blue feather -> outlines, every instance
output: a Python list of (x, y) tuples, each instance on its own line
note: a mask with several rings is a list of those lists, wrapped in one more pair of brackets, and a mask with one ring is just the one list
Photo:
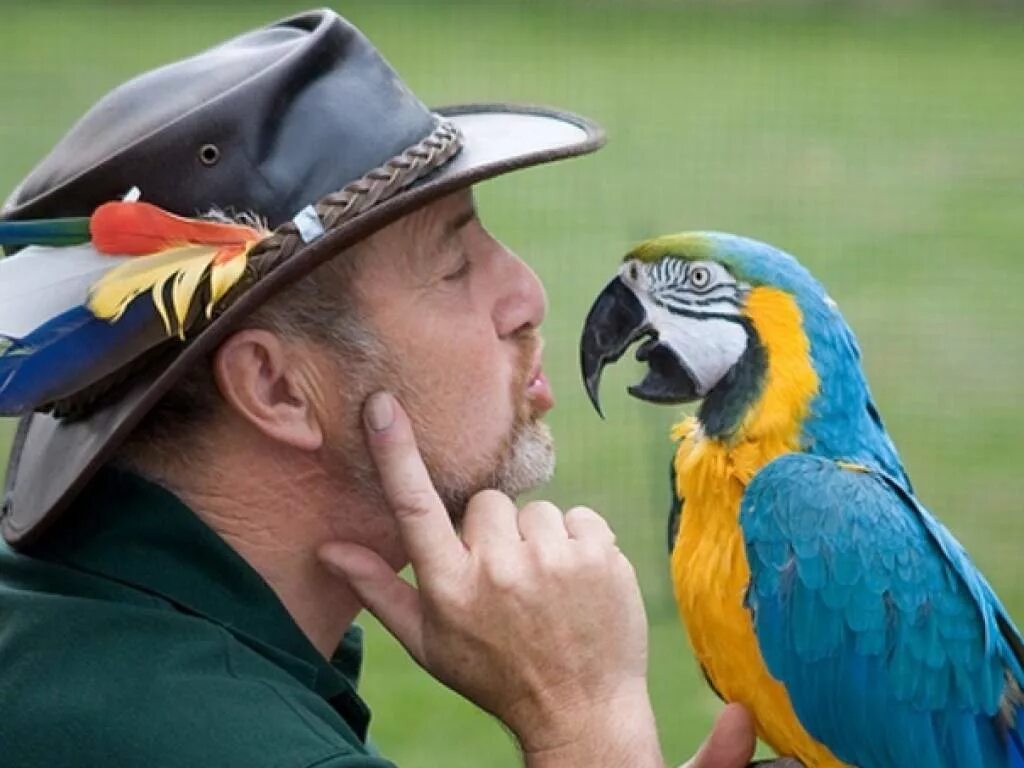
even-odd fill
[(23, 415), (38, 407), (69, 396), (114, 372), (146, 350), (165, 340), (167, 336), (148, 295), (134, 300), (122, 317), (114, 323), (98, 319), (85, 307), (77, 306), (48, 321), (21, 339), (0, 335), (0, 416)]
[[(1021, 637), (985, 581), (945, 528), (920, 506), (899, 481), (878, 472), (851, 472), (826, 459), (805, 454), (789, 454), (773, 461), (756, 475), (744, 493), (740, 519), (753, 578), (747, 599), (764, 659), (773, 675), (783, 682), (802, 725), (841, 759), (862, 768), (887, 768), (898, 765), (975, 768), (1017, 766), (1022, 757), (1020, 726), (1008, 733), (999, 713), (1006, 696), (1024, 683), (1014, 650)], [(853, 583), (841, 602), (832, 592), (839, 580)], [(789, 553), (781, 567), (777, 547), (782, 543)], [(820, 526), (802, 527), (807, 519), (820, 519)], [(801, 563), (816, 560), (814, 568)]]
[(24, 221), (0, 221), (0, 246), (13, 246), (42, 245), (59, 246), (79, 244), (90, 240), (89, 217), (74, 217)]
[(1017, 715), (1015, 727), (1008, 732), (1007, 739), (1007, 748), (1009, 768), (1024, 768), (1024, 707), (1017, 709)]

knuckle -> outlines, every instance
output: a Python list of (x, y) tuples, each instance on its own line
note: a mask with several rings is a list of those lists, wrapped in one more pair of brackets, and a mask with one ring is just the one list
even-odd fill
[(582, 563), (588, 567), (606, 569), (612, 560), (611, 555), (613, 549), (602, 544), (588, 543), (578, 549)]
[(588, 563), (567, 547), (556, 546), (546, 543), (542, 543), (530, 549), (530, 560), (532, 569), (539, 579), (550, 582), (569, 582), (574, 581), (591, 573)]
[(542, 515), (554, 513), (561, 516), (561, 509), (551, 502), (546, 500), (537, 500), (527, 503), (522, 509), (522, 513), (529, 513)]
[(581, 506), (576, 506), (569, 509), (566, 513), (566, 519), (571, 521), (585, 524), (598, 523), (605, 527), (609, 526), (603, 517), (589, 507)]
[(371, 432), (369, 442), (375, 462), (378, 466), (389, 466), (405, 460), (408, 456), (417, 454), (417, 446), (411, 432), (395, 425), (390, 429), (379, 432)]
[(573, 566), (580, 576), (589, 582), (606, 582), (617, 579), (617, 571), (614, 563), (609, 556), (607, 547), (597, 544), (589, 544), (574, 548)]
[(471, 498), (467, 506), (467, 510), (478, 508), (492, 508), (503, 506), (514, 506), (510, 498), (503, 493), (495, 489), (485, 489), (474, 494)]
[(551, 547), (534, 544), (528, 548), (528, 557), (533, 568), (538, 571), (545, 574), (557, 575), (565, 571), (568, 565), (566, 558), (560, 557)]
[(565, 516), (580, 520), (591, 519), (601, 517), (594, 510), (588, 507), (579, 505), (571, 507), (567, 512)]
[(483, 562), (482, 573), (488, 584), (491, 588), (498, 592), (507, 594), (521, 587), (523, 583), (523, 576), (515, 564), (504, 558), (489, 558)]
[(435, 497), (429, 489), (407, 488), (393, 493), (391, 500), (392, 506), (397, 516), (402, 517), (410, 517), (428, 513), (433, 510)]
[(616, 535), (606, 519), (590, 508), (581, 506), (572, 508), (566, 512), (566, 525), (607, 539), (613, 544), (616, 540)]

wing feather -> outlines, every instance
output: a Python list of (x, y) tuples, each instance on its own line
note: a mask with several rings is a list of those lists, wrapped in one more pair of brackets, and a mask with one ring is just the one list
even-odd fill
[[(1019, 688), (1024, 677), (1013, 647), (1021, 637), (990, 588), (951, 534), (895, 480), (875, 471), (851, 471), (828, 459), (791, 453), (772, 462), (754, 477), (743, 498), (741, 517), (752, 580), (747, 598), (764, 658), (772, 674), (785, 685), (797, 714), (808, 731), (846, 762), (866, 768), (912, 765), (976, 767), (1012, 765), (1013, 743), (1000, 712), (1011, 684)], [(1012, 707), (1013, 717), (1020, 719), (1020, 707)]]

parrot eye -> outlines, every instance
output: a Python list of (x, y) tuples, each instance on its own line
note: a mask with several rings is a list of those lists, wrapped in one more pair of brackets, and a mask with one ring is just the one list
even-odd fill
[(630, 279), (634, 282), (638, 280), (639, 276), (639, 268), (635, 262), (630, 264), (628, 271)]
[(689, 280), (694, 289), (701, 290), (707, 288), (711, 282), (711, 272), (706, 266), (694, 266), (691, 270), (689, 276)]

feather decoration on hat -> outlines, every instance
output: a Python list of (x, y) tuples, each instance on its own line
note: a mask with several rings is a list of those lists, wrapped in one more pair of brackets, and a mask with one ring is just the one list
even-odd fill
[(0, 221), (0, 246), (49, 245), (53, 246), (74, 245), (90, 240), (88, 217), (73, 217), (42, 220), (18, 221)]
[[(174, 215), (147, 203), (112, 202), (101, 206), (92, 216), (90, 227), (94, 246), (102, 253), (142, 257), (127, 262), (103, 277), (93, 286), (88, 306), (97, 317), (115, 322), (137, 296), (148, 291), (169, 335), (176, 333), (183, 341), (188, 314), (204, 274), (209, 274), (210, 297), (206, 307), (206, 317), (210, 319), (215, 305), (243, 274), (247, 261), (247, 253), (265, 234), (251, 227), (241, 225), (188, 219)], [(169, 313), (164, 300), (164, 290), (169, 284), (171, 289), (173, 315)]]
[(52, 248), (57, 232), (66, 232), (70, 243), (70, 225), (49, 226), (54, 220), (16, 223), (37, 225), (29, 229), (9, 227), (0, 233), (0, 242), (25, 244), (30, 230), (48, 245), (30, 245), (11, 257), (0, 260), (0, 415), (20, 415), (70, 396), (99, 381), (172, 336), (184, 340), (187, 329), (200, 317), (195, 301), (205, 286), (206, 305), (201, 309), (209, 319), (217, 303), (243, 275), (249, 251), (267, 233), (254, 227), (182, 218), (140, 201), (103, 204), (88, 221), (92, 243)]

